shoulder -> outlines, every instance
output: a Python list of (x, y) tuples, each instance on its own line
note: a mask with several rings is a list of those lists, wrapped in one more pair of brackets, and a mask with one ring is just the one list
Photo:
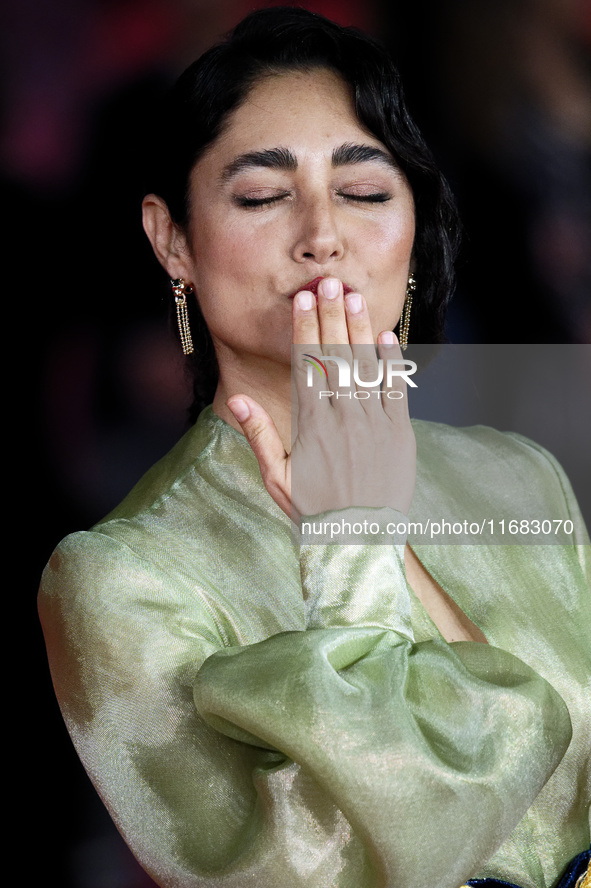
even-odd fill
[(163, 586), (163, 576), (155, 569), (153, 564), (134, 551), (123, 542), (95, 530), (72, 533), (64, 538), (54, 550), (42, 575), (40, 594), (41, 599), (50, 598), (58, 594), (68, 593), (71, 605), (89, 589), (103, 592), (101, 596), (94, 594), (89, 596), (89, 603), (95, 608), (109, 590), (118, 595), (122, 588), (128, 588), (131, 580), (136, 584), (143, 577), (150, 580), (151, 586)]
[(92, 681), (98, 687), (110, 682), (127, 681), (125, 676), (152, 669), (161, 652), (174, 648), (191, 649), (195, 669), (212, 653), (226, 643), (224, 634), (209, 604), (206, 591), (195, 583), (179, 581), (172, 572), (168, 574), (124, 543), (100, 532), (90, 531), (70, 534), (57, 546), (43, 573), (38, 598), (38, 607), (54, 685), (62, 706), (74, 698), (83, 701), (87, 697), (85, 681)]
[(211, 555), (212, 547), (221, 548), (233, 526), (273, 525), (278, 517), (286, 519), (264, 488), (255, 455), (243, 436), (214, 414), (211, 407), (204, 410), (196, 423), (169, 453), (149, 470), (117, 508), (95, 525), (94, 530), (126, 545), (141, 557), (158, 564), (165, 572), (174, 567), (182, 570), (181, 563), (187, 561), (188, 552), (194, 567)]
[[(111, 577), (133, 563), (135, 571), (146, 570), (154, 576), (172, 576), (180, 582), (190, 563), (191, 582), (199, 582), (199, 569), (211, 551), (214, 536), (220, 537), (220, 514), (224, 512), (242, 512), (256, 501), (256, 475), (262, 488), (258, 465), (245, 439), (206, 408), (196, 423), (165, 456), (150, 468), (118, 506), (89, 531), (73, 534), (61, 543), (51, 561), (59, 561), (71, 574), (82, 571), (90, 579), (100, 579), (95, 574), (104, 571)], [(236, 483), (239, 474), (242, 484)], [(251, 464), (254, 459), (255, 473)]]
[(463, 426), (459, 427), (437, 422), (414, 419), (412, 424), (418, 439), (422, 441), (434, 443), (441, 447), (454, 449), (461, 445), (477, 450), (481, 448), (488, 450), (492, 448), (500, 448), (515, 452), (530, 450), (547, 453), (540, 445), (525, 437), (515, 432), (500, 431), (490, 426), (484, 425)]
[(132, 634), (144, 620), (160, 615), (160, 624), (180, 633), (187, 631), (214, 639), (216, 648), (228, 640), (215, 605), (221, 588), (227, 590), (235, 579), (231, 564), (226, 570), (224, 558), (211, 559), (212, 553), (226, 552), (232, 543), (233, 521), (242, 528), (272, 521), (272, 516), (264, 514), (266, 494), (258, 472), (258, 464), (245, 439), (216, 417), (209, 408), (177, 445), (138, 482), (123, 503), (90, 530), (70, 534), (57, 546), (43, 574), (39, 596), (39, 610), (46, 633), (67, 624), (70, 642), (77, 644), (75, 635), (111, 632), (113, 637)]
[(446, 424), (415, 420), (413, 424), (417, 441), (419, 459), (425, 463), (430, 462), (435, 471), (447, 470), (465, 475), (473, 472), (477, 469), (479, 474), (492, 475), (502, 467), (506, 480), (520, 478), (525, 470), (530, 480), (533, 473), (555, 488), (557, 494), (563, 493), (566, 476), (558, 461), (542, 446), (515, 432), (502, 432), (488, 426), (455, 427)]
[(174, 496), (175, 492), (186, 483), (191, 476), (199, 472), (199, 468), (208, 457), (216, 444), (215, 432), (216, 424), (211, 408), (207, 408), (201, 415), (196, 424), (187, 431), (170, 451), (153, 465), (140, 479), (122, 501), (104, 518), (97, 525), (103, 525), (114, 520), (131, 519), (156, 507), (160, 503)]
[(138, 621), (141, 615), (158, 609), (169, 614), (191, 611), (198, 617), (200, 612), (209, 623), (205, 591), (194, 574), (184, 577), (171, 565), (170, 570), (165, 570), (156, 558), (147, 557), (138, 545), (137, 550), (115, 536), (92, 530), (70, 534), (60, 542), (51, 556), (42, 575), (39, 593), (39, 608), (42, 622), (61, 613), (81, 632), (89, 625), (96, 628), (107, 624)]
[(417, 441), (418, 466), (417, 485), (425, 490), (442, 491), (447, 501), (454, 500), (460, 504), (487, 503), (487, 518), (502, 517), (521, 519), (571, 519), (575, 526), (575, 534), (579, 542), (589, 542), (574, 493), (564, 470), (556, 458), (542, 446), (516, 432), (502, 432), (487, 426), (455, 427), (443, 424), (414, 420), (413, 425)]

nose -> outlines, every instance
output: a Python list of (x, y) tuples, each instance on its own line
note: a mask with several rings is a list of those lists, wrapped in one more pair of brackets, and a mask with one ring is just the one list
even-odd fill
[(338, 224), (337, 216), (338, 210), (327, 197), (323, 199), (319, 198), (307, 201), (301, 205), (298, 217), (298, 222), (293, 245), (293, 257), (297, 262), (303, 263), (310, 260), (321, 266), (339, 259), (344, 255), (345, 249), (343, 235)]

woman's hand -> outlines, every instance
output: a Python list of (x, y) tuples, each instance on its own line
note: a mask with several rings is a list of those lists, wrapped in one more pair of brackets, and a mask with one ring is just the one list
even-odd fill
[[(395, 336), (387, 330), (378, 336), (378, 347), (384, 370), (384, 382), (370, 387), (355, 384), (352, 361), (357, 360), (359, 380), (376, 380), (380, 374), (367, 307), (363, 296), (353, 293), (344, 298), (341, 281), (326, 279), (319, 285), (318, 304), (313, 293), (299, 292), (294, 300), (293, 315), (294, 354), (292, 371), (297, 399), (297, 426), (291, 454), (286, 452), (272, 419), (257, 402), (245, 395), (232, 396), (227, 403), (241, 426), (258, 460), (265, 488), (282, 510), (297, 523), (301, 517), (352, 506), (389, 507), (408, 514), (414, 490), (416, 446), (408, 410), (406, 386), (402, 377), (394, 376), (388, 381), (387, 361), (403, 361)], [(335, 361), (324, 361), (326, 356), (344, 358), (351, 369), (350, 387), (339, 388), (339, 369)], [(321, 364), (327, 372), (312, 369), (313, 386), (308, 386), (309, 368), (315, 362)], [(240, 400), (246, 405), (248, 416), (240, 408)], [(330, 299), (332, 286), (337, 294)]]

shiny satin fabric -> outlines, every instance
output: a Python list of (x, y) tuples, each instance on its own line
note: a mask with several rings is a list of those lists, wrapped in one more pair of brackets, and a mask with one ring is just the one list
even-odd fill
[(402, 545), (294, 545), (289, 520), (266, 493), (253, 452), (244, 438), (207, 408), (177, 446), (144, 477), (119, 507), (91, 531), (70, 535), (56, 549), (44, 574), (39, 601), (53, 681), (66, 724), (87, 771), (129, 845), (159, 885), (190, 888), (455, 888), (472, 878), (495, 878), (527, 888), (555, 888), (568, 862), (589, 845), (591, 786), (591, 560), (589, 540), (567, 479), (553, 458), (529, 441), (481, 427), (463, 430), (416, 421), (419, 469), (411, 519), (440, 513), (451, 499), (467, 507), (484, 496), (491, 517), (502, 516), (513, 498), (550, 518), (570, 518), (574, 525), (572, 544), (533, 546), (417, 546), (415, 551), (427, 569), (490, 642), (447, 644), (406, 582)]

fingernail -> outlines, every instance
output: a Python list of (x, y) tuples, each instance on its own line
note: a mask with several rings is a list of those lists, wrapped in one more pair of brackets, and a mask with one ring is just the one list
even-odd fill
[(235, 417), (240, 422), (244, 422), (250, 415), (250, 411), (246, 402), (241, 399), (235, 399), (230, 403), (229, 401), (227, 405)]
[(354, 294), (348, 294), (346, 298), (346, 303), (349, 311), (353, 314), (360, 313), (363, 307), (363, 303), (361, 295), (353, 293)]
[(338, 279), (330, 278), (326, 278), (321, 281), (321, 286), (324, 297), (331, 300), (338, 297), (340, 290), (340, 282)]
[(313, 293), (309, 291), (300, 291), (296, 296), (297, 303), (299, 308), (306, 311), (312, 308), (315, 301), (315, 298)]
[(389, 346), (393, 345), (395, 341), (395, 337), (393, 331), (383, 331), (380, 335), (379, 339), (381, 345)]

